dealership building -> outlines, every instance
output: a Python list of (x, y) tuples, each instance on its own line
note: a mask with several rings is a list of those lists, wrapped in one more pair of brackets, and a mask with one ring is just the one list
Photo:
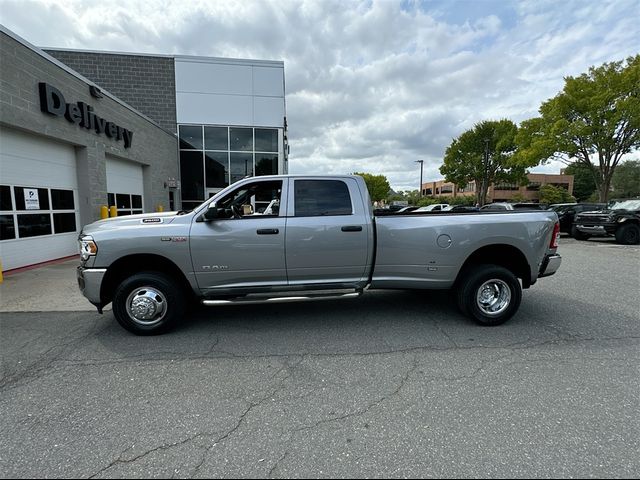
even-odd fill
[(0, 228), (0, 257), (5, 271), (77, 254), (76, 238), (82, 226), (100, 218), (103, 206), (116, 206), (118, 215), (123, 215), (193, 207), (229, 184), (245, 176), (287, 173), (288, 152), (283, 62), (66, 50), (41, 50), (0, 25)]

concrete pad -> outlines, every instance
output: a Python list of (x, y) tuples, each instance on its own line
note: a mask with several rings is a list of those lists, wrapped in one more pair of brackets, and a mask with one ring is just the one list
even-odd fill
[(48, 265), (28, 270), (6, 275), (3, 282), (0, 286), (0, 312), (27, 312), (50, 311), (95, 311), (95, 307), (81, 294), (76, 281), (76, 268), (79, 264), (79, 259), (71, 259), (60, 263)]

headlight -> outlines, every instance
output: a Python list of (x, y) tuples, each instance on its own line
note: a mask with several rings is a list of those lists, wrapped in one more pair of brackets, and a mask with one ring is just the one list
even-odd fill
[(93, 238), (89, 236), (85, 236), (79, 240), (80, 248), (80, 254), (82, 261), (86, 261), (89, 257), (97, 254), (98, 249), (97, 245), (93, 239)]

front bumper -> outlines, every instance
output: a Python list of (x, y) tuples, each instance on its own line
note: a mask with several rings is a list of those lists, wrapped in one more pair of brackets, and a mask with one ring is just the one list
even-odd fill
[(594, 226), (586, 225), (576, 225), (576, 229), (581, 232), (586, 234), (595, 235), (607, 235), (608, 232), (605, 226), (599, 225), (592, 225)]
[(87, 268), (80, 266), (77, 269), (77, 279), (79, 288), (82, 294), (93, 304), (97, 307), (100, 312), (101, 309), (101, 298), (100, 294), (102, 282), (107, 269), (103, 269)]
[(542, 263), (538, 277), (544, 277), (552, 275), (557, 271), (560, 266), (562, 261), (562, 257), (558, 254), (546, 255)]

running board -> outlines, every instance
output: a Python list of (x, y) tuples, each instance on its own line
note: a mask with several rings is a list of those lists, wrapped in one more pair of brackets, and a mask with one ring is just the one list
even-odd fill
[(278, 296), (271, 296), (259, 295), (235, 298), (226, 300), (218, 299), (202, 300), (202, 304), (206, 306), (234, 305), (245, 304), (287, 303), (314, 300), (332, 300), (350, 298), (356, 298), (362, 295), (362, 290), (353, 292), (338, 294), (334, 292), (306, 293), (302, 295)]

